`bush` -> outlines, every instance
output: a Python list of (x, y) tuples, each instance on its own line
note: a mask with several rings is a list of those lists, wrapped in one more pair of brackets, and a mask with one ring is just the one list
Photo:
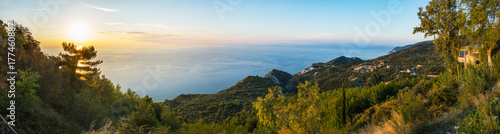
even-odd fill
[(163, 108), (161, 115), (161, 124), (166, 126), (171, 128), (169, 129), (173, 131), (174, 131), (180, 128), (182, 125), (181, 117), (176, 116), (174, 112), (168, 107), (166, 106), (161, 107)]
[(460, 90), (460, 95), (458, 98), (461, 107), (469, 107), (472, 102), (472, 97), (474, 97), (480, 94), (485, 92), (488, 88), (490, 81), (491, 83), (492, 78), (489, 70), (487, 66), (485, 65), (479, 66), (477, 67), (475, 66), (470, 65), (462, 72), (459, 80), (463, 83), (463, 87)]
[(477, 110), (472, 112), (465, 117), (463, 121), (459, 124), (460, 127), (459, 132), (472, 133), (496, 133), (500, 132), (500, 127), (498, 115), (500, 115), (500, 108), (499, 101), (494, 99), (486, 103), (482, 103), (482, 104), (478, 106)]
[(401, 115), (406, 122), (416, 122), (422, 120), (425, 116), (427, 112), (427, 110), (424, 104), (422, 95), (420, 94), (415, 95), (412, 91), (408, 91), (402, 90), (401, 91), (398, 95), (397, 101), (398, 103), (396, 109)]
[(279, 133), (319, 133), (322, 126), (320, 120), (321, 120), (319, 106), (319, 88), (316, 83), (314, 85), (308, 82), (303, 83), (305, 84), (299, 84), (298, 89), (298, 94), (295, 96), (286, 97), (282, 96), (279, 87), (273, 89), (269, 89), (269, 94), (267, 94), (265, 98), (259, 98), (254, 104), (255, 109), (258, 111), (257, 115), (259, 118), (260, 123), (263, 127), (261, 128), (269, 130), (268, 132)]
[(456, 90), (456, 89), (449, 88), (435, 87), (436, 89), (430, 91), (427, 97), (432, 105), (437, 105), (435, 106), (443, 105), (450, 106), (455, 104), (457, 100), (457, 96), (458, 94)]
[(494, 71), (493, 75), (497, 81), (498, 80), (500, 79), (500, 52), (498, 52), (494, 55), (493, 55), (492, 59), (493, 65), (493, 73)]
[(449, 106), (453, 105), (457, 102), (457, 98), (458, 92), (455, 90), (458, 86), (458, 82), (455, 76), (453, 76), (449, 73), (444, 73), (440, 74), (436, 81), (433, 85), (431, 90), (427, 95), (427, 97), (432, 105), (437, 105), (435, 106), (444, 105)]

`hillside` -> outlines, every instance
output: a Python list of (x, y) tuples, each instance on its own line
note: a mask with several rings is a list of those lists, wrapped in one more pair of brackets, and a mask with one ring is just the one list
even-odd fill
[(301, 75), (294, 75), (290, 82), (297, 83), (311, 81), (318, 82), (319, 86), (322, 90), (331, 90), (336, 89), (343, 85), (346, 87), (367, 86), (372, 86), (382, 82), (387, 82), (394, 80), (408, 78), (415, 78), (419, 76), (428, 76), (432, 77), (439, 74), (444, 70), (444, 66), (441, 64), (443, 60), (440, 55), (436, 51), (433, 43), (429, 42), (425, 43), (421, 43), (407, 49), (366, 61), (355, 61), (344, 64), (315, 69)]
[[(268, 89), (279, 85), (284, 93), (296, 93), (298, 84), (306, 81), (317, 82), (322, 92), (339, 88), (343, 83), (345, 87), (372, 86), (381, 83), (409, 78), (416, 78), (420, 76), (437, 75), (445, 69), (438, 63), (442, 60), (436, 52), (432, 43), (424, 43), (395, 53), (379, 57), (372, 60), (364, 61), (355, 57), (349, 58), (342, 56), (325, 63), (315, 63), (310, 67), (317, 67), (317, 69), (313, 69), (309, 72), (299, 75), (297, 74), (293, 76), (286, 72), (274, 69), (263, 77), (254, 76), (250, 76), (240, 81), (230, 88), (223, 90), (215, 94), (197, 94), (181, 95), (171, 100), (166, 100), (165, 103), (176, 111), (178, 115), (184, 117), (185, 121), (191, 123), (196, 122), (201, 119), (207, 122), (219, 122), (224, 120), (233, 116), (238, 112), (243, 110), (252, 112), (253, 110), (251, 102), (255, 101), (257, 97), (263, 97), (268, 93)], [(414, 76), (410, 73), (399, 71), (407, 69), (415, 70), (417, 72)]]
[(358, 61), (362, 61), (362, 59), (356, 57), (352, 57), (350, 58), (343, 56), (339, 56), (341, 57), (338, 57), (325, 63), (315, 63), (308, 67), (302, 71), (298, 73), (294, 74), (297, 75), (301, 75), (311, 71), (315, 69), (317, 69), (327, 67), (337, 66), (348, 63)]
[(268, 78), (264, 78), (256, 76), (248, 76), (231, 87), (227, 89), (220, 91), (215, 94), (196, 94), (180, 95), (175, 98), (171, 100), (166, 100), (164, 103), (175, 111), (177, 111), (177, 114), (183, 117), (186, 122), (191, 123), (199, 121), (200, 119), (206, 122), (220, 122), (229, 117), (235, 116), (238, 112), (243, 110), (248, 111), (253, 111), (252, 102), (256, 100), (258, 96), (259, 97), (265, 96), (268, 92), (268, 89), (278, 85), (278, 84), (272, 82), (273, 80)]

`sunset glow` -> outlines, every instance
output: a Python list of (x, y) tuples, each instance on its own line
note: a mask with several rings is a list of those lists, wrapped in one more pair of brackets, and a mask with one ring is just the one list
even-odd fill
[[(71, 25), (70, 25), (68, 29), (68, 35), (69, 35), (71, 40), (77, 43), (81, 43), (85, 42), (89, 40), (89, 36), (90, 32), (89, 30), (89, 26), (83, 23), (75, 23)], [(82, 47), (80, 46), (79, 46), (80, 48)]]

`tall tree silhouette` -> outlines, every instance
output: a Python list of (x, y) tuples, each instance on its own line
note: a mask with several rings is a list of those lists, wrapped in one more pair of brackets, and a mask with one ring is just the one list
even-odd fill
[(99, 70), (96, 66), (104, 61), (98, 60), (92, 61), (97, 55), (97, 50), (96, 52), (93, 46), (80, 47), (76, 46), (72, 43), (68, 43), (64, 42), (63, 41), (62, 46), (66, 54), (61, 53), (59, 54), (61, 58), (60, 64), (62, 70), (68, 72), (72, 80), (76, 80), (78, 78), (87, 78), (87, 79), (91, 76), (97, 75), (100, 71)]

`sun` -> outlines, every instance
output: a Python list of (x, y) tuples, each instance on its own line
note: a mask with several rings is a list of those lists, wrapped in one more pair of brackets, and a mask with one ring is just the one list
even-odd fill
[(69, 31), (69, 35), (72, 41), (76, 43), (82, 43), (86, 42), (89, 38), (89, 26), (87, 24), (81, 23), (73, 23), (73, 24), (69, 26), (68, 31)]

